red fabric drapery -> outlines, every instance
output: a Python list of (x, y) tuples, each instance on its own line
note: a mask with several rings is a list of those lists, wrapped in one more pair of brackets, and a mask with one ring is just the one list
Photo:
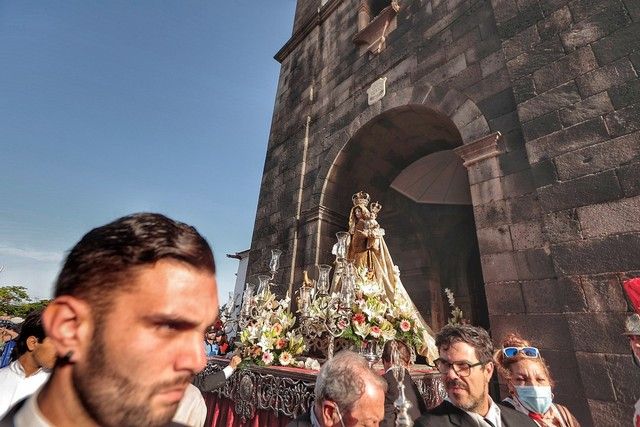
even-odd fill
[(242, 422), (241, 417), (237, 416), (234, 411), (234, 403), (227, 398), (221, 397), (214, 393), (203, 393), (207, 409), (207, 417), (205, 423), (205, 427), (285, 427), (292, 419), (281, 414), (277, 414), (271, 410), (257, 409), (253, 418), (244, 423)]

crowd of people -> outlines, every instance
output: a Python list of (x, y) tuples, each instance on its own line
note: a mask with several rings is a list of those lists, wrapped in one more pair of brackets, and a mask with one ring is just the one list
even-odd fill
[(218, 356), (223, 356), (234, 350), (234, 346), (233, 339), (229, 340), (225, 331), (224, 326), (221, 321), (217, 321), (216, 323), (208, 328), (205, 334), (204, 345), (205, 353), (207, 357)]
[[(202, 393), (224, 385), (241, 361), (226, 336), (224, 325), (217, 322), (218, 298), (213, 255), (207, 241), (192, 227), (158, 214), (143, 213), (124, 217), (87, 233), (68, 254), (56, 283), (54, 300), (43, 310), (28, 315), (18, 335), (6, 336), (14, 345), (11, 363), (0, 370), (0, 426), (203, 426), (207, 412)], [(291, 422), (289, 426), (331, 427), (396, 425), (398, 386), (402, 382), (410, 406), (406, 412), (416, 426), (502, 427), (523, 426), (558, 427), (580, 426), (570, 409), (553, 401), (553, 377), (540, 349), (515, 332), (503, 337), (496, 348), (486, 330), (470, 325), (446, 325), (435, 337), (437, 356), (433, 366), (440, 372), (447, 396), (436, 408), (428, 408), (407, 370), (411, 360), (409, 348), (400, 341), (387, 342), (382, 355), (384, 373), (373, 369), (361, 355), (345, 350), (325, 362), (316, 377), (314, 401), (309, 411)], [(640, 315), (636, 313), (628, 317), (625, 326), (635, 362), (640, 366)], [(215, 374), (197, 377), (212, 356), (227, 356), (229, 365)], [(502, 401), (493, 400), (488, 387), (496, 370), (508, 394)], [(640, 313), (640, 280), (624, 283), (635, 310)], [(640, 402), (637, 406), (633, 426), (640, 426)]]
[[(469, 325), (447, 325), (436, 335), (436, 344), (440, 353), (434, 364), (441, 374), (447, 394), (446, 399), (435, 408), (427, 409), (421, 395), (407, 372), (404, 377), (406, 399), (411, 403), (408, 414), (417, 426), (504, 427), (520, 426), (571, 427), (580, 425), (566, 407), (552, 403), (551, 380), (546, 363), (538, 350), (516, 334), (506, 337), (501, 348), (496, 351), (486, 330)], [(315, 388), (315, 403), (310, 411), (290, 423), (289, 427), (323, 426), (395, 426), (397, 410), (395, 403), (398, 396), (397, 383), (391, 369), (406, 369), (409, 353), (403, 344), (396, 342), (400, 351), (401, 365), (395, 368), (390, 365), (389, 346), (385, 345), (383, 360), (386, 372), (384, 376), (371, 369), (364, 359), (356, 353), (343, 351), (324, 364), (319, 373)], [(494, 402), (489, 393), (490, 381), (496, 368), (509, 389), (509, 396), (500, 402)]]

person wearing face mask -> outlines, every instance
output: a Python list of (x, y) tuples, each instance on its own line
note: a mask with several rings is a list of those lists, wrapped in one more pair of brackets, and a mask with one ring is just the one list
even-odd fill
[[(625, 321), (625, 330), (624, 334), (628, 337), (631, 349), (633, 361), (636, 366), (640, 368), (640, 283), (640, 278), (634, 278), (624, 282), (623, 287), (636, 312), (628, 316)], [(632, 425), (635, 427), (640, 427), (640, 400), (638, 400), (635, 405), (635, 411)]]
[(509, 397), (503, 400), (501, 404), (515, 409), (529, 416), (540, 427), (580, 427), (579, 423), (566, 407), (553, 403), (552, 387), (554, 384), (547, 366), (538, 349), (516, 334), (510, 334), (503, 339), (501, 348), (495, 352), (494, 357), (499, 374), (506, 384), (509, 392)]

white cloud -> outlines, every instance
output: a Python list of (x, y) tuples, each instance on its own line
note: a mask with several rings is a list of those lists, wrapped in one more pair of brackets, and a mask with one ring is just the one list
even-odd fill
[(44, 262), (60, 262), (64, 258), (64, 254), (61, 252), (50, 252), (44, 251), (26, 250), (18, 248), (8, 247), (0, 247), (0, 256), (10, 256), (29, 259)]

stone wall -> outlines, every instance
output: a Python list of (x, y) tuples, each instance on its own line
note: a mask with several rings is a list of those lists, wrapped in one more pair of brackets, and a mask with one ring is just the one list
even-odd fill
[[(350, 195), (343, 180), (353, 165), (345, 159), (359, 131), (374, 121), (388, 124), (387, 133), (398, 132), (399, 111), (421, 111), (418, 121), (431, 123), (424, 129), (424, 147), (440, 143), (433, 137), (441, 128), (455, 128), (457, 136), (448, 143), (463, 144), (457, 151), (467, 161), (474, 216), (492, 335), (496, 341), (507, 331), (517, 330), (541, 347), (557, 380), (556, 398), (570, 406), (583, 425), (619, 425), (621, 419), (631, 419), (632, 404), (638, 397), (639, 370), (634, 369), (625, 339), (620, 333), (627, 305), (620, 286), (621, 279), (640, 273), (640, 172), (640, 134), (638, 65), (640, 45), (638, 0), (415, 0), (402, 2), (395, 28), (387, 37), (384, 49), (376, 56), (351, 41), (357, 30), (357, 0), (330, 0), (318, 11), (319, 2), (299, 0), (293, 37), (276, 56), (282, 65), (251, 249), (249, 275), (265, 271), (270, 247), (283, 248), (282, 267), (276, 279), (286, 289), (300, 281), (301, 270), (315, 264), (331, 247), (333, 233), (344, 227)], [(369, 165), (379, 172), (369, 178), (381, 187), (420, 153), (420, 148), (404, 153), (392, 146), (378, 155), (382, 159)], [(379, 77), (387, 77), (387, 96), (370, 107), (365, 90)]]
[[(631, 404), (639, 397), (637, 371), (633, 368), (626, 341), (619, 333), (627, 306), (621, 288), (621, 279), (637, 274), (640, 264), (639, 254), (640, 244), (640, 210), (638, 165), (640, 149), (640, 114), (638, 73), (640, 42), (640, 3), (632, 0), (559, 0), (523, 1), (493, 0), (497, 26), (510, 76), (543, 217), (543, 229), (557, 278), (541, 288), (535, 289), (535, 295), (552, 293), (555, 304), (542, 306), (545, 318), (554, 318), (557, 330), (564, 338), (556, 348), (575, 353), (577, 364), (565, 363), (564, 369), (577, 369), (577, 376), (595, 425), (619, 425), (621, 419), (631, 419)], [(561, 367), (565, 355), (559, 350), (556, 359)]]

